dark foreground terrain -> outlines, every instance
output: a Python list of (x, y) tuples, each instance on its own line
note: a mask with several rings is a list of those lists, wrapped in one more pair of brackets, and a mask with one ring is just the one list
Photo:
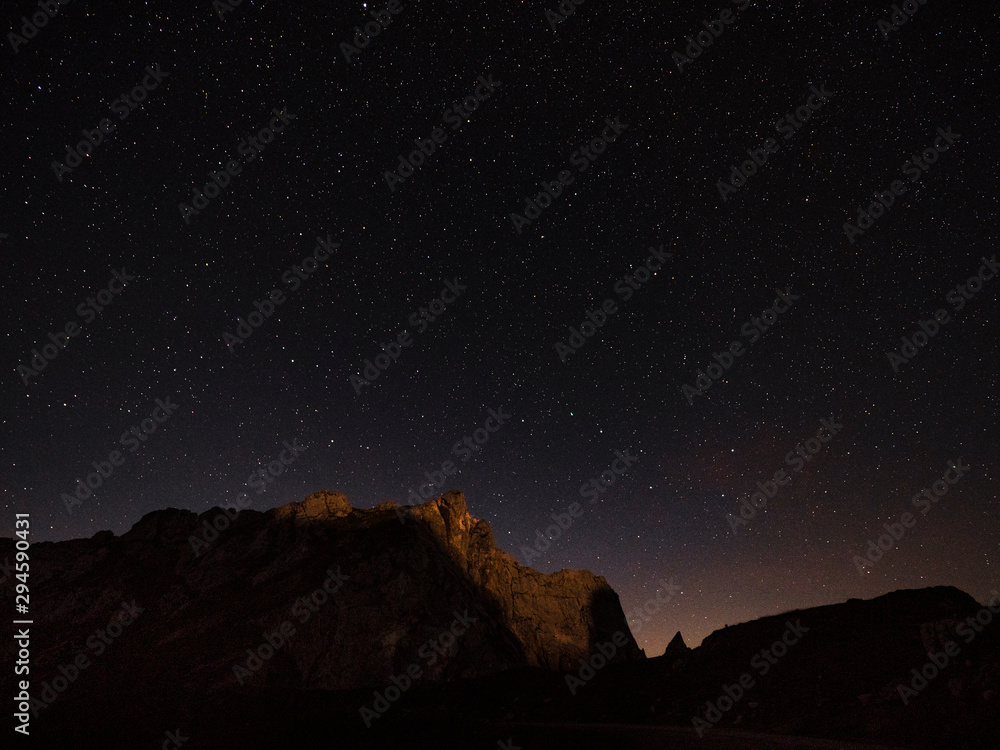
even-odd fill
[[(32, 545), (32, 607), (40, 613), (32, 630), (31, 745), (44, 748), (480, 748), (846, 748), (861, 742), (908, 748), (1000, 749), (1000, 614), (950, 586), (893, 592), (877, 598), (784, 613), (716, 631), (692, 651), (678, 634), (664, 655), (647, 659), (632, 638), (616, 594), (603, 579), (581, 570), (545, 575), (521, 565), (495, 545), (488, 525), (469, 516), (462, 493), (450, 493), (418, 507), (356, 510), (338, 493), (316, 493), (303, 501), (262, 513), (246, 510), (227, 523), (217, 522), (221, 508), (200, 515), (172, 509), (149, 514), (121, 538), (104, 531), (90, 539)], [(5, 665), (17, 658), (9, 639), (0, 646)], [(14, 556), (13, 541), (2, 539), (0, 559)], [(5, 669), (4, 694), (15, 694)]]

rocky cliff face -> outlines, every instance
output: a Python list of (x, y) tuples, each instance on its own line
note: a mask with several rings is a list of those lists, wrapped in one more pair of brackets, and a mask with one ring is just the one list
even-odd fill
[[(462, 493), (454, 492), (406, 510), (389, 504), (366, 510), (354, 509), (342, 493), (322, 492), (265, 513), (215, 509), (200, 515), (172, 508), (148, 514), (121, 538), (104, 531), (88, 539), (32, 546), (32, 606), (52, 615), (35, 628), (38, 684), (53, 677), (81, 651), (115, 670), (94, 669), (87, 680), (122, 680), (126, 688), (154, 681), (184, 691), (226, 688), (248, 683), (259, 687), (343, 689), (382, 687), (417, 664), (423, 681), (486, 676), (517, 667), (569, 668), (620, 629), (628, 636), (620, 661), (642, 659), (616, 595), (603, 578), (578, 570), (546, 575), (522, 566), (496, 546), (488, 524), (469, 515)], [(86, 646), (86, 638), (108, 624), (124, 600), (143, 610), (99, 656)], [(3, 643), (0, 654), (12, 656), (11, 644)]]
[(620, 629), (627, 635), (626, 660), (641, 659), (642, 655), (626, 624), (619, 600), (604, 578), (585, 571), (565, 570), (549, 575), (521, 565), (510, 555), (496, 547), (491, 529), (486, 522), (472, 518), (468, 513), (462, 493), (454, 492), (411, 510), (405, 515), (425, 524), (435, 537), (443, 541), (446, 549), (458, 565), (484, 593), (498, 605), (503, 620), (523, 647), (527, 665), (554, 669), (569, 669), (575, 666), (578, 659), (590, 655), (594, 642), (607, 640)]
[[(167, 728), (193, 738), (184, 748), (310, 748), (493, 747), (521, 721), (525, 748), (532, 740), (526, 723), (636, 725), (650, 723), (686, 726), (718, 709), (711, 732), (730, 729), (873, 741), (900, 746), (968, 750), (1000, 746), (1000, 603), (988, 609), (958, 589), (938, 587), (789, 612), (718, 630), (691, 650), (678, 632), (662, 657), (644, 659), (629, 632), (617, 597), (602, 578), (574, 570), (545, 575), (524, 567), (494, 545), (490, 526), (469, 516), (461, 493), (449, 493), (421, 506), (354, 509), (340, 493), (323, 492), (265, 513), (167, 510), (150, 513), (120, 538), (102, 531), (90, 539), (32, 545), (32, 746), (111, 750), (160, 746)], [(578, 661), (621, 630), (627, 637), (618, 657), (574, 687), (556, 669), (583, 675)], [(960, 650), (923, 688), (916, 673), (951, 644)], [(15, 662), (15, 639), (0, 639), (0, 661)], [(15, 557), (13, 540), (0, 538), (0, 560)], [(8, 583), (0, 593), (12, 607), (13, 591)], [(15, 695), (9, 676), (0, 686)]]

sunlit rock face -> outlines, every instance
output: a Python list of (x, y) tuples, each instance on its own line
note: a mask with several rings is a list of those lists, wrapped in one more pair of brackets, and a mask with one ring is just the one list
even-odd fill
[(300, 501), (264, 512), (215, 508), (199, 515), (175, 508), (149, 513), (121, 538), (104, 531), (90, 539), (34, 545), (34, 597), (44, 610), (59, 615), (37, 629), (49, 648), (37, 657), (43, 677), (74, 656), (82, 639), (106, 624), (124, 600), (145, 610), (112, 647), (116, 658), (144, 665), (123, 680), (149, 680), (149, 671), (185, 690), (249, 684), (273, 687), (341, 689), (380, 686), (417, 663), (424, 681), (487, 676), (515, 667), (571, 668), (619, 630), (628, 636), (618, 661), (643, 658), (628, 628), (617, 596), (603, 578), (584, 571), (560, 571), (549, 576), (523, 566), (496, 546), (489, 525), (469, 515), (462, 492), (451, 492), (417, 507), (401, 508), (390, 502), (369, 510), (353, 508), (344, 494), (318, 491)]

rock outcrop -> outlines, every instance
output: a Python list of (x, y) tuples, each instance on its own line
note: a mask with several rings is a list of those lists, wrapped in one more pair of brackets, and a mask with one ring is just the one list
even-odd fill
[(321, 491), (309, 494), (303, 501), (291, 503), (273, 510), (273, 517), (280, 520), (291, 518), (298, 524), (304, 524), (347, 516), (354, 510), (348, 499), (343, 493), (327, 491)]
[[(126, 683), (155, 679), (184, 691), (226, 688), (248, 683), (274, 688), (377, 689), (417, 664), (422, 682), (493, 675), (516, 667), (570, 668), (618, 630), (626, 632), (628, 643), (617, 658), (621, 662), (643, 658), (628, 628), (617, 596), (604, 579), (583, 571), (562, 571), (548, 576), (523, 566), (496, 546), (489, 525), (469, 515), (462, 492), (452, 492), (419, 506), (354, 509), (342, 493), (318, 491), (303, 500), (264, 512), (215, 508), (199, 515), (174, 508), (148, 514), (120, 538), (102, 531), (91, 539), (33, 545), (33, 605), (55, 616), (36, 628), (37, 642), (47, 644), (35, 668), (42, 681), (56, 676), (59, 665), (71, 662), (89, 635), (105, 626), (125, 600), (145, 610), (107, 650), (117, 663), (146, 665), (122, 676)], [(0, 653), (13, 656), (7, 642)]]
[(684, 641), (680, 632), (677, 632), (666, 648), (662, 657), (672, 663), (676, 660), (686, 656), (691, 650)]
[(440, 539), (456, 564), (499, 606), (503, 620), (524, 647), (527, 665), (554, 669), (571, 669), (579, 658), (589, 655), (595, 641), (608, 641), (617, 629), (626, 632), (629, 644), (625, 656), (631, 660), (643, 657), (626, 625), (618, 597), (603, 578), (585, 571), (564, 570), (548, 575), (519, 564), (513, 557), (496, 547), (492, 531), (486, 522), (472, 518), (468, 512), (462, 492), (453, 492), (404, 512), (404, 517), (418, 520)]

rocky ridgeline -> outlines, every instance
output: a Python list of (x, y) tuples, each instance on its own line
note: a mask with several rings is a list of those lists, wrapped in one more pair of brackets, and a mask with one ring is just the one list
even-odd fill
[[(403, 512), (392, 502), (370, 509), (354, 509), (342, 493), (322, 492), (266, 512), (214, 508), (201, 514), (171, 508), (148, 514), (120, 538), (105, 530), (91, 538), (33, 545), (33, 606), (51, 615), (36, 627), (36, 640), (47, 647), (37, 654), (37, 684), (51, 679), (85, 647), (85, 640), (127, 601), (143, 608), (143, 620), (115, 643), (113, 663), (123, 684), (111, 692), (139, 688), (151, 680), (186, 691), (248, 684), (276, 688), (350, 689), (382, 685), (418, 660), (420, 649), (433, 640), (439, 657), (423, 671), (425, 681), (488, 676), (517, 666), (570, 669), (618, 631), (629, 632), (617, 595), (603, 578), (584, 571), (561, 571), (550, 576), (523, 566), (495, 545), (490, 525), (469, 515), (462, 492), (451, 492)], [(457, 614), (473, 622), (459, 640), (437, 642)], [(645, 658), (630, 634), (617, 660), (627, 661)], [(11, 644), (3, 644), (0, 652), (11, 657)]]

